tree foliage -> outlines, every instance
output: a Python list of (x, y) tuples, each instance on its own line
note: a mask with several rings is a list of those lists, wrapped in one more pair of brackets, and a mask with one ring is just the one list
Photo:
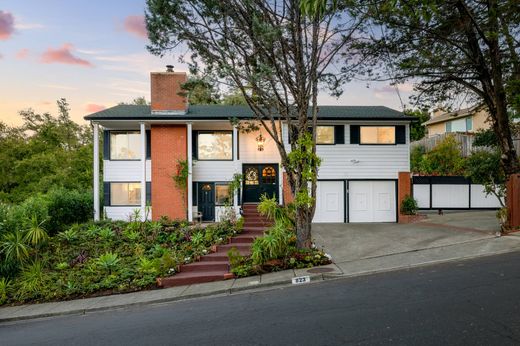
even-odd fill
[(420, 110), (404, 110), (404, 114), (409, 116), (416, 117), (416, 121), (412, 122), (410, 125), (410, 140), (415, 141), (419, 140), (425, 137), (427, 131), (426, 126), (422, 125), (422, 124), (430, 119), (429, 113), (425, 110)]
[[(473, 0), (436, 0), (432, 1), (414, 0), (379, 0), (377, 1), (360, 1), (360, 14), (367, 14), (373, 21), (367, 21), (369, 38), (362, 46), (366, 63), (372, 66), (366, 70), (375, 78), (374, 71), (383, 71), (387, 78), (396, 83), (413, 80), (420, 99), (433, 105), (463, 100), (475, 103), (483, 103), (489, 109), (492, 127), (498, 140), (502, 164), (508, 175), (520, 171), (520, 165), (512, 142), (510, 125), (508, 117), (508, 109), (520, 110), (520, 2), (512, 0), (499, 1), (495, 0), (477, 1)], [(382, 68), (374, 69), (374, 65)]]
[(58, 115), (53, 117), (50, 113), (39, 114), (30, 109), (19, 112), (24, 124), (16, 128), (0, 123), (0, 201), (18, 203), (33, 195), (46, 192), (55, 187), (82, 190), (90, 189), (92, 180), (92, 154), (91, 131), (89, 127), (79, 125), (70, 119), (68, 104), (64, 98), (57, 101)]
[[(337, 95), (341, 93), (341, 86), (348, 78), (351, 72), (348, 66), (332, 70), (330, 65), (341, 57), (346, 60), (350, 56), (348, 48), (356, 39), (355, 35), (364, 18), (351, 16), (348, 6), (328, 2), (319, 7), (320, 12), (312, 13), (312, 8), (303, 11), (298, 1), (264, 1), (234, 0), (230, 1), (196, 0), (183, 1), (147, 0), (146, 21), (150, 44), (148, 48), (153, 54), (162, 55), (181, 44), (188, 48), (191, 68), (196, 71), (204, 67), (204, 75), (213, 75), (215, 79), (227, 84), (230, 88), (239, 90), (258, 121), (273, 140), (279, 150), (282, 164), (287, 172), (288, 182), (295, 196), (306, 190), (314, 200), (316, 192), (316, 179), (306, 180), (302, 174), (305, 163), (293, 165), (289, 163), (288, 153), (283, 144), (282, 131), (282, 121), (288, 124), (290, 139), (301, 138), (310, 128), (315, 128), (318, 110), (317, 99), (319, 87), (324, 87)], [(314, 215), (315, 203), (297, 205), (297, 223), (298, 247), (309, 247), (311, 243), (310, 224)], [(291, 144), (291, 151), (307, 150), (306, 146), (294, 140)], [(313, 133), (311, 150), (315, 152), (315, 133)], [(352, 57), (352, 64), (362, 64)], [(317, 172), (316, 166), (311, 170)]]

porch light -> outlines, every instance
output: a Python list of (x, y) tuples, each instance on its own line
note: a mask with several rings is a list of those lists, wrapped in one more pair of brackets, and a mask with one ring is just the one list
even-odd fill
[(263, 137), (261, 133), (256, 137), (257, 146), (257, 150), (259, 151), (263, 151), (264, 149), (265, 138)]

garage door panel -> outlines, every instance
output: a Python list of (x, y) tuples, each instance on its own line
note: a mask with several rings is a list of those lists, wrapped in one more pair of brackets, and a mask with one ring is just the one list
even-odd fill
[(349, 181), (349, 222), (396, 222), (395, 181)]
[(318, 181), (317, 188), (316, 210), (313, 222), (322, 223), (333, 223), (344, 222), (344, 205), (345, 201), (343, 181)]

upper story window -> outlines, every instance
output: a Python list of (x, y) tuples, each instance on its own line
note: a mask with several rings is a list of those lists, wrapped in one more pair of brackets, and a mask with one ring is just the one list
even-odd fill
[(316, 129), (316, 144), (335, 144), (335, 131), (334, 126), (317, 126)]
[(140, 205), (141, 193), (141, 183), (116, 183), (112, 182), (110, 185), (110, 205), (117, 206), (136, 206)]
[(233, 154), (232, 131), (215, 131), (213, 132), (198, 132), (197, 137), (197, 160), (233, 160)]
[(141, 152), (140, 137), (140, 133), (137, 131), (118, 132), (110, 131), (110, 160), (136, 160), (140, 159)]
[(471, 117), (467, 117), (465, 120), (466, 124), (466, 131), (471, 131), (473, 128), (473, 122)]
[(452, 132), (452, 123), (453, 122), (449, 121), (445, 123), (445, 132), (447, 133)]
[(396, 130), (395, 126), (360, 126), (360, 144), (396, 144)]

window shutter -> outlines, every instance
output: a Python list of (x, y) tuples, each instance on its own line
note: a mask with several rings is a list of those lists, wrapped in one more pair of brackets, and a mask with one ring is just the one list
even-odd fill
[(149, 205), (151, 205), (152, 198), (151, 183), (152, 182), (146, 182), (146, 203)]
[(192, 131), (192, 155), (194, 159), (198, 159), (198, 131)]
[(106, 129), (103, 133), (103, 159), (106, 160), (110, 160), (110, 131), (106, 131)]
[(405, 125), (398, 125), (396, 126), (395, 127), (395, 134), (396, 144), (406, 144), (406, 130)]
[(344, 133), (345, 126), (343, 125), (335, 125), (334, 128), (334, 138), (335, 144), (345, 144), (345, 131)]
[(150, 130), (146, 130), (146, 159), (151, 159), (151, 132)]
[(198, 204), (198, 192), (197, 188), (198, 188), (197, 182), (193, 182), (192, 185), (192, 202), (193, 206), (197, 206)]
[(111, 203), (110, 198), (110, 183), (108, 182), (104, 182), (103, 185), (103, 194), (104, 198), (103, 203), (104, 206), (110, 206)]
[(240, 137), (239, 139), (240, 132), (238, 131), (236, 132), (237, 138), (237, 147), (236, 160), (240, 160)]
[(358, 125), (350, 125), (350, 144), (360, 144), (360, 126)]

